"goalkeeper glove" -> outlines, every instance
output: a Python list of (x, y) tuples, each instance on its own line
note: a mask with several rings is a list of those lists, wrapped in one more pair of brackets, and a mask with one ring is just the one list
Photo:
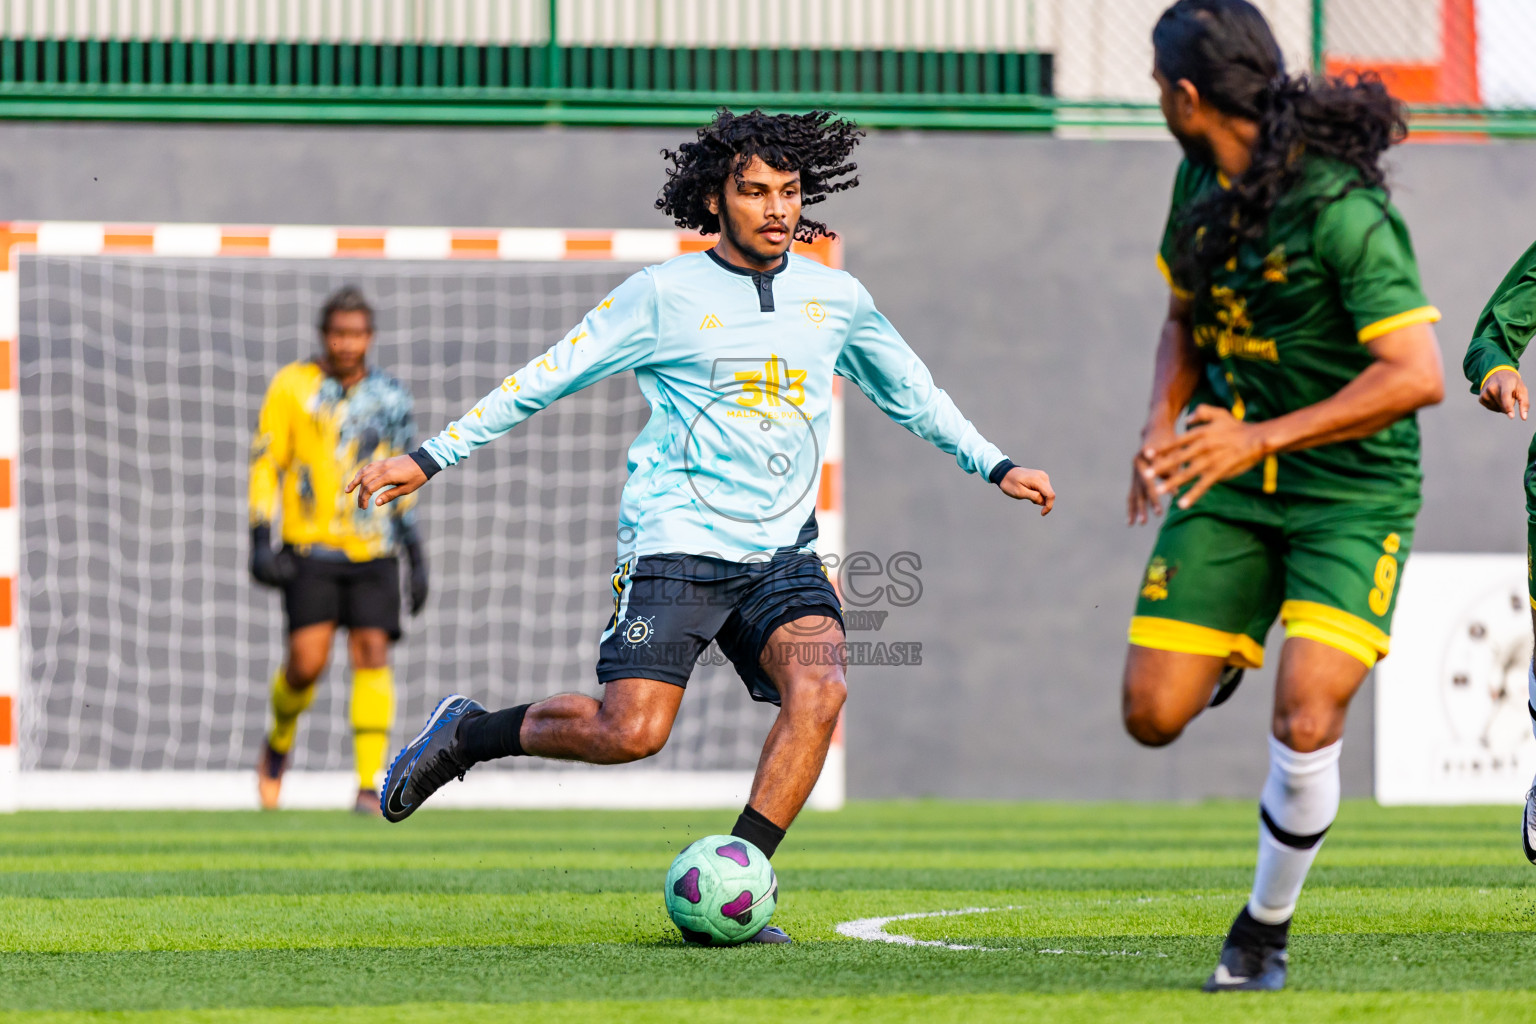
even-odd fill
[(405, 530), (402, 537), (404, 547), (409, 563), (409, 581), (410, 613), (412, 617), (418, 615), (425, 605), (429, 591), (427, 565), (420, 541), (413, 526)]
[(271, 545), (271, 529), (269, 524), (261, 524), (252, 528), (252, 547), (250, 563), (251, 576), (260, 584), (276, 588), (282, 588), (293, 579), (296, 569), (292, 554), (285, 549), (274, 550)]

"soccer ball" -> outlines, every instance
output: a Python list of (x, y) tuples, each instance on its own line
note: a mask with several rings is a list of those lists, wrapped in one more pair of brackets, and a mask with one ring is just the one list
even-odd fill
[(733, 945), (746, 941), (767, 925), (776, 907), (777, 879), (768, 859), (755, 845), (741, 838), (727, 835), (713, 835), (694, 842), (678, 855), (667, 874), (664, 895), (667, 912), (687, 941), (705, 945)]

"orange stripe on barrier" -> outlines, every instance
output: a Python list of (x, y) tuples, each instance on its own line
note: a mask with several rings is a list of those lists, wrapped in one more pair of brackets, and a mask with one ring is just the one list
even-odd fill
[(15, 375), (13, 371), (13, 359), (16, 349), (13, 340), (2, 340), (0, 344), (0, 390), (10, 390), (14, 385)]
[(499, 233), (487, 233), (485, 234), (454, 234), (451, 240), (451, 255), (460, 258), (497, 258), (499, 254)]
[(14, 728), (14, 706), (13, 697), (4, 694), (0, 699), (0, 747), (7, 747), (13, 745), (15, 741)]
[(837, 511), (842, 509), (842, 494), (841, 465), (837, 463), (826, 463), (823, 468), (817, 502), (817, 509), (827, 511)]
[(612, 238), (610, 234), (604, 233), (597, 235), (567, 235), (565, 249), (567, 258), (586, 259), (606, 259), (612, 257)]
[(679, 238), (679, 252), (685, 254), (706, 251), (714, 246), (719, 238), (712, 236), (685, 235)]
[(12, 255), (15, 248), (24, 245), (35, 245), (37, 238), (36, 230), (25, 230), (14, 224), (0, 224), (0, 272), (5, 272), (14, 269), (12, 262)]
[(800, 242), (794, 243), (793, 251), (832, 268), (841, 268), (841, 246), (837, 239), (823, 236), (810, 243)]
[(13, 606), (13, 599), (15, 584), (14, 579), (10, 578), (0, 577), (0, 627), (9, 627), (14, 625)]
[(103, 238), (103, 254), (152, 252), (154, 243), (154, 235), (152, 230), (146, 233), (141, 230), (120, 230), (115, 232), (107, 231)]
[(385, 250), (385, 241), (383, 233), (351, 234), (339, 233), (336, 242), (336, 251), (338, 256), (363, 256), (382, 255)]
[(14, 463), (11, 458), (0, 459), (0, 508), (14, 508)]
[(269, 255), (270, 235), (264, 234), (224, 232), (221, 240), (220, 255)]

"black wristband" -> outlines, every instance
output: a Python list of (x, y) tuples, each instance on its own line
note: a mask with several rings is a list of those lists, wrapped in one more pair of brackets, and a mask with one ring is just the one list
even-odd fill
[(424, 448), (419, 448), (408, 455), (415, 462), (429, 480), (437, 473), (443, 469)]
[(988, 479), (991, 484), (1000, 485), (1002, 481), (1011, 469), (1016, 468), (1016, 464), (1011, 460), (1006, 458), (995, 466), (988, 475)]

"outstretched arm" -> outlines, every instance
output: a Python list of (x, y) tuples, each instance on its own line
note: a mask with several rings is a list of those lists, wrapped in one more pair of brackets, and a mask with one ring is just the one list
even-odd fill
[(464, 415), (412, 453), (369, 464), (348, 484), (347, 493), (357, 491), (358, 506), (382, 505), (417, 490), (439, 471), (464, 460), (476, 449), (495, 440), (552, 402), (606, 377), (637, 367), (654, 352), (656, 341), (656, 291), (649, 271), (636, 273), (549, 350), (509, 377)]
[(1500, 284), (1480, 316), (1463, 362), (1464, 373), (1484, 407), (1512, 418), (1518, 413), (1522, 420), (1527, 419), (1530, 403), (1529, 394), (1518, 370), (1519, 361), (1536, 331), (1536, 246), (1532, 246), (1511, 269)]
[(1042, 515), (1050, 512), (1056, 498), (1046, 472), (1015, 466), (964, 417), (947, 394), (935, 384), (930, 372), (886, 318), (878, 310), (862, 285), (856, 283), (858, 295), (851, 331), (836, 365), (836, 372), (857, 385), (889, 418), (951, 455), (965, 472), (984, 475), (1011, 497), (1042, 505)]

